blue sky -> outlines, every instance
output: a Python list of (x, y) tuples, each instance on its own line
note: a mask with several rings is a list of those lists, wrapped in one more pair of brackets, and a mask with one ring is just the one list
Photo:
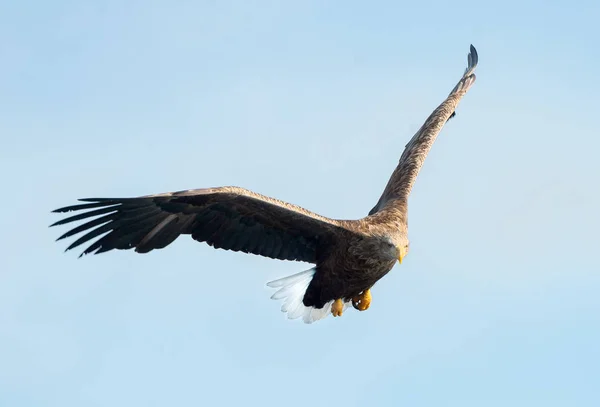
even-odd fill
[[(599, 62), (599, 2), (508, 1), (491, 4), (435, 2), (131, 1), (55, 1), (0, 2), (0, 171), (2, 178), (0, 297), (0, 406), (145, 406), (259, 403), (264, 406), (346, 405), (475, 406), (596, 406), (600, 404), (600, 263), (598, 259), (600, 144), (596, 122)], [(448, 93), (463, 72), (470, 43), (479, 50), (478, 80), (434, 145), (409, 200), (411, 254), (374, 288), (372, 308), (309, 325), (285, 319), (265, 282), (306, 269), (306, 265), (220, 251), (181, 237), (170, 248), (145, 255), (119, 251), (81, 259), (54, 240), (62, 231), (46, 226), (58, 219), (49, 211), (87, 196), (132, 196), (198, 187), (238, 185), (297, 204), (334, 218), (364, 217), (377, 200), (407, 141)]]

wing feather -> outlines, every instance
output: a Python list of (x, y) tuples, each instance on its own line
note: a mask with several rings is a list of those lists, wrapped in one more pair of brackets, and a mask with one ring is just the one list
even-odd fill
[(324, 217), (297, 206), (238, 187), (219, 187), (143, 196), (136, 198), (88, 198), (79, 200), (88, 203), (68, 206), (52, 211), (59, 213), (78, 211), (84, 212), (59, 220), (50, 226), (57, 226), (85, 220), (86, 222), (69, 230), (56, 240), (60, 240), (81, 233), (86, 232), (67, 247), (67, 251), (88, 242), (90, 244), (80, 255), (91, 253), (97, 254), (116, 249), (125, 250), (133, 248), (140, 253), (145, 253), (168, 246), (180, 235), (187, 234), (199, 242), (205, 242), (213, 247), (255, 254), (278, 259), (316, 262), (319, 250), (326, 250), (329, 244), (334, 241), (337, 232), (344, 229), (339, 221)]
[(372, 215), (388, 207), (392, 208), (400, 205), (405, 208), (412, 188), (425, 159), (443, 126), (455, 114), (455, 110), (461, 100), (476, 80), (474, 72), (478, 62), (478, 55), (476, 50), (471, 44), (468, 56), (468, 64), (462, 77), (447, 97), (430, 115), (422, 126), (407, 144), (396, 168), (392, 174), (378, 202), (368, 215)]

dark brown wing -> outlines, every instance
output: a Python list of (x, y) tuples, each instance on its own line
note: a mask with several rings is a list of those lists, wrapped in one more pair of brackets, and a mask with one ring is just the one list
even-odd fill
[(471, 45), (468, 57), (468, 65), (462, 77), (444, 101), (432, 112), (423, 125), (408, 143), (384, 191), (377, 204), (369, 213), (369, 216), (383, 209), (387, 204), (396, 202), (405, 208), (411, 190), (428, 153), (445, 123), (454, 116), (456, 107), (475, 81), (474, 71), (478, 62), (477, 50)]
[(98, 216), (63, 234), (58, 240), (83, 232), (88, 232), (69, 245), (69, 250), (103, 235), (83, 251), (81, 255), (91, 253), (97, 254), (115, 249), (128, 249), (135, 248), (136, 252), (143, 253), (166, 247), (182, 234), (190, 234), (194, 240), (207, 243), (216, 248), (244, 252), (284, 260), (295, 260), (313, 263), (317, 261), (317, 249), (324, 250), (333, 242), (340, 227), (338, 222), (311, 212), (300, 207), (261, 195), (239, 187), (221, 187), (191, 190), (131, 198), (115, 198), (80, 199), (87, 203), (60, 208), (52, 212), (87, 211), (58, 221), (51, 227)]

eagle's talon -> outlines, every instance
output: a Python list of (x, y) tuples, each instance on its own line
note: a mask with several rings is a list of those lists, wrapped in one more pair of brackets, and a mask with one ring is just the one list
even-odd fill
[(354, 308), (360, 311), (364, 311), (368, 309), (370, 306), (372, 298), (371, 294), (370, 289), (367, 289), (360, 294), (352, 298), (352, 303)]
[(342, 316), (343, 310), (343, 301), (340, 299), (336, 299), (332, 305), (331, 310), (333, 316), (335, 317)]

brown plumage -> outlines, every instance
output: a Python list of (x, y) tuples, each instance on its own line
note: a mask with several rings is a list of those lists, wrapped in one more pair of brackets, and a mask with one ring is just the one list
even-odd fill
[(358, 309), (367, 309), (370, 302), (370, 288), (392, 269), (396, 261), (401, 260), (408, 253), (407, 208), (408, 196), (427, 154), (444, 124), (453, 116), (458, 103), (475, 81), (474, 71), (478, 60), (475, 48), (471, 46), (467, 68), (463, 76), (443, 103), (437, 107), (407, 145), (380, 199), (367, 217), (357, 220), (339, 220), (327, 218), (297, 206), (238, 187), (224, 187), (190, 190), (131, 198), (103, 198), (81, 199), (85, 203), (57, 209), (53, 212), (86, 211), (55, 222), (52, 227), (82, 220), (87, 221), (62, 235), (58, 240), (86, 232), (69, 246), (67, 251), (98, 237), (82, 254), (101, 253), (116, 249), (135, 249), (139, 254), (166, 247), (182, 234), (190, 235), (194, 240), (207, 243), (215, 248), (237, 251), (283, 260), (294, 260), (315, 264), (310, 270), (268, 284), (279, 289), (271, 298), (284, 299), (283, 310), (292, 318), (302, 316), (306, 323), (326, 317), (332, 309), (335, 315), (341, 315), (340, 305), (346, 307), (351, 303)]

